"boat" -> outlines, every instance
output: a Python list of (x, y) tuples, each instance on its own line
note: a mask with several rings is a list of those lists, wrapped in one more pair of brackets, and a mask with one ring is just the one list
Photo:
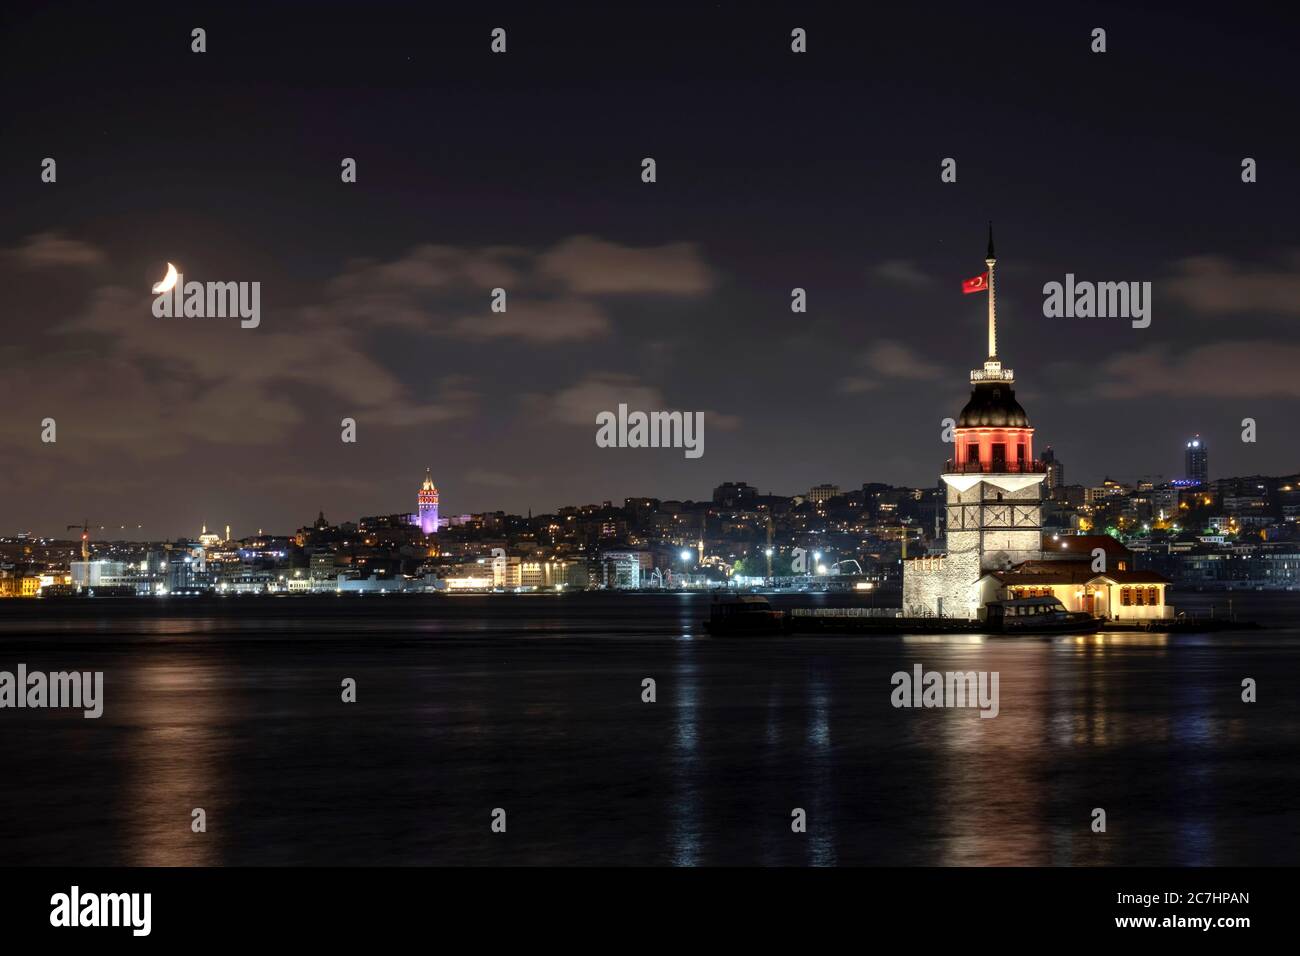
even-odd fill
[(995, 601), (988, 604), (986, 621), (990, 629), (1006, 634), (1085, 634), (1097, 632), (1104, 622), (1099, 618), (1085, 612), (1072, 612), (1067, 610), (1058, 598), (1048, 596)]
[(792, 632), (792, 623), (789, 616), (781, 611), (773, 610), (768, 599), (760, 596), (744, 595), (731, 600), (717, 600), (712, 604), (710, 617), (703, 625), (710, 634), (720, 636), (740, 636), (786, 634)]

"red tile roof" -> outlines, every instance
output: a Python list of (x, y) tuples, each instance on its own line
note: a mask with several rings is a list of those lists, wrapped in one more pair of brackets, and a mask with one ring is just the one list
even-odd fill
[(1084, 584), (1100, 579), (1106, 579), (1117, 584), (1170, 584), (1170, 580), (1157, 572), (1149, 570), (1109, 570), (1105, 572), (1093, 571), (1091, 561), (1035, 560), (1024, 562), (1008, 570), (988, 572), (994, 577), (1005, 584), (1027, 586), (1046, 586), (1056, 584)]

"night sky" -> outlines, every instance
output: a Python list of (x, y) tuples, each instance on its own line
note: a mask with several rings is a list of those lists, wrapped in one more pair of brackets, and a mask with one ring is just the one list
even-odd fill
[[(0, 533), (63, 534), (66, 523), (144, 524), (144, 538), (197, 534), (200, 525), (288, 533), (323, 511), (333, 520), (414, 509), (417, 484), (431, 465), (445, 515), (502, 509), (523, 513), (630, 496), (701, 499), (726, 479), (789, 495), (821, 482), (933, 485), (948, 453), (939, 425), (968, 395), (967, 372), (985, 359), (985, 296), (960, 294), (960, 281), (983, 271), (986, 219), (997, 229), (1000, 349), (1042, 447), (1053, 444), (1072, 484), (1181, 474), (1183, 439), (1197, 431), (1209, 442), (1211, 476), (1295, 471), (1300, 373), (1300, 197), (1293, 30), (1262, 12), (1180, 7), (1143, 15), (1104, 5), (912, 5), (908, 12), (733, 4), (542, 5), (309, 4), (263, 9), (200, 3), (3, 13), (0, 262), (3, 279)], [(261, 327), (241, 330), (236, 319), (155, 319), (150, 288), (171, 261), (191, 280), (261, 282)], [(1069, 273), (1095, 281), (1151, 281), (1152, 326), (1135, 330), (1126, 319), (1044, 319), (1042, 286)], [(618, 406), (705, 412), (705, 451), (596, 448), (595, 414)], [(808, 314), (790, 312), (791, 288), (807, 289)], [(490, 53), (490, 30), (507, 29), (508, 53)], [(357, 419), (358, 443), (340, 442), (341, 418)], [(508, 289), (508, 313), (489, 310), (494, 286)], [(790, 52), (792, 28), (808, 30), (808, 53)], [(1108, 53), (1089, 52), (1093, 27), (1106, 28)], [(1258, 160), (1258, 183), (1241, 182), (1242, 157)], [(942, 158), (957, 159), (958, 183), (940, 182)], [(191, 28), (207, 29), (207, 53), (191, 53)], [(1258, 443), (1240, 441), (1242, 418), (1257, 419)], [(340, 182), (342, 158), (357, 159), (358, 182)], [(658, 182), (641, 182), (642, 158), (656, 158)], [(57, 183), (40, 182), (44, 157), (57, 160)], [(41, 443), (43, 418), (57, 420), (57, 443)]]

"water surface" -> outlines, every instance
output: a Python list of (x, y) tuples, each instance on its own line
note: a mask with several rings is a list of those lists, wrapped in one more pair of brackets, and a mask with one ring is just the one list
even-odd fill
[[(1234, 594), (1234, 612), (1272, 625), (1266, 630), (1208, 634), (1027, 638), (851, 636), (713, 640), (699, 626), (709, 603), (699, 595), (572, 595), (212, 600), (185, 602), (0, 602), (0, 670), (103, 670), (106, 708), (98, 721), (67, 711), (0, 710), (0, 864), (569, 864), (1236, 865), (1297, 863), (1300, 846), (1300, 595)], [(998, 671), (1000, 715), (982, 720), (975, 709), (894, 709), (890, 675), (918, 663), (928, 670)], [(1180, 608), (1227, 610), (1227, 595), (1178, 595)], [(1259, 681), (1259, 703), (1240, 701), (1244, 677)], [(807, 811), (808, 833), (790, 832), (795, 807)], [(340, 701), (342, 679), (357, 681), (357, 703)], [(506, 809), (507, 833), (491, 833), (491, 812)], [(191, 832), (191, 810), (206, 810), (207, 833)], [(1089, 829), (1095, 807), (1107, 811), (1107, 833)], [(656, 680), (657, 702), (641, 702), (646, 677)]]

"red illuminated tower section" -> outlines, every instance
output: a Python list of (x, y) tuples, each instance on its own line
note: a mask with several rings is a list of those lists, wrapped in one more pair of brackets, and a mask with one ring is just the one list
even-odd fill
[(430, 470), (426, 468), (426, 475), (418, 492), (418, 522), (422, 533), (426, 535), (436, 533), (438, 526), (438, 516), (439, 496), (438, 491), (432, 480)]
[(946, 536), (944, 553), (906, 562), (904, 570), (904, 613), (953, 617), (979, 617), (981, 612), (978, 584), (981, 575), (1041, 557), (1041, 484), (1046, 476), (1046, 464), (1035, 460), (1032, 445), (1034, 431), (1022, 406), (1015, 399), (1013, 370), (1003, 367), (997, 351), (996, 261), (991, 225), (986, 262), (988, 269), (988, 355), (982, 368), (970, 372), (971, 396), (961, 412), (953, 432), (954, 452), (944, 468)]
[(990, 225), (986, 264), (988, 268), (988, 355), (982, 369), (971, 370), (972, 396), (960, 414), (955, 432), (955, 457), (948, 461), (946, 474), (1020, 474), (1041, 471), (1035, 464), (1032, 443), (1033, 432), (1024, 409), (1015, 399), (1013, 370), (1003, 367), (997, 353), (995, 256), (992, 232)]

